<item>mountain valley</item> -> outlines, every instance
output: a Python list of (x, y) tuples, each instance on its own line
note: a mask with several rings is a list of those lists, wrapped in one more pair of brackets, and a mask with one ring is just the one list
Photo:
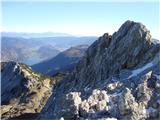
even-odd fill
[(53, 76), (53, 75), (58, 73), (59, 72), (71, 72), (78, 62), (83, 56), (88, 47), (88, 45), (78, 45), (80, 46), (75, 46), (68, 49), (60, 53), (56, 56), (48, 60), (44, 61), (41, 62), (32, 66), (31, 66), (33, 70), (34, 70), (41, 73), (46, 75)]
[[(25, 38), (22, 36), (18, 37), (14, 37), (2, 36), (1, 43), (1, 55), (2, 53), (1, 61), (4, 62), (11, 61), (20, 62), (26, 64), (30, 66), (52, 58), (56, 56), (58, 53), (62, 52), (71, 47), (79, 45), (89, 45), (97, 38), (95, 37), (80, 37), (68, 36), (46, 37), (35, 38), (29, 37), (31, 38)], [(5, 33), (4, 35), (6, 35)]]

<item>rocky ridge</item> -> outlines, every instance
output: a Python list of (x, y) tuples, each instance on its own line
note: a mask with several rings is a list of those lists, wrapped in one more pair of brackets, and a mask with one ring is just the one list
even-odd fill
[(1, 63), (1, 113), (2, 119), (28, 119), (35, 118), (37, 115), (41, 110), (43, 108), (52, 92), (52, 88), (56, 82), (63, 78), (52, 78), (33, 72), (31, 68), (24, 64), (17, 63), (13, 62), (7, 62), (5, 63)]
[(143, 24), (131, 21), (126, 21), (120, 28), (120, 29), (111, 36), (106, 33), (91, 45), (86, 52), (84, 56), (80, 61), (72, 73), (65, 79), (59, 82), (56, 86), (51, 97), (50, 97), (41, 113), (38, 117), (37, 120), (50, 119), (75, 119), (79, 120), (90, 119), (99, 119), (138, 120), (148, 119), (149, 120), (158, 120), (160, 117), (160, 62), (160, 44), (152, 40), (150, 33), (147, 29)]

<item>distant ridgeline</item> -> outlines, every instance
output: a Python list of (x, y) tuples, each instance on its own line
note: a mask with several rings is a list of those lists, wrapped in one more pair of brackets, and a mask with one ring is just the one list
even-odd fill
[[(2, 46), (1, 51), (1, 61), (5, 62), (7, 61), (11, 61), (20, 62), (24, 63), (28, 65), (32, 65), (36, 64), (45, 60), (48, 60), (54, 57), (59, 53), (73, 46), (82, 45), (89, 45), (97, 38), (95, 37), (80, 37), (68, 36), (50, 37), (32, 37), (24, 38), (24, 36), (22, 34), (20, 37), (20, 35), (16, 37), (16, 36), (5, 34), (3, 35), (2, 33), (1, 46)], [(9, 48), (11, 49), (8, 49)]]
[(60, 53), (56, 56), (50, 59), (34, 65), (30, 67), (32, 67), (33, 71), (34, 70), (43, 74), (47, 75), (52, 76), (59, 72), (64, 72), (68, 71), (68, 72), (72, 71), (74, 67), (75, 67), (78, 62), (83, 56), (88, 47), (88, 45), (81, 45), (73, 47), (72, 47), (68, 49), (63, 52)]

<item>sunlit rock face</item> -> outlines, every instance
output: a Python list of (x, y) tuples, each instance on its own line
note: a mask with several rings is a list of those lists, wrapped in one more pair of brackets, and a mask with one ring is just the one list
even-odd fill
[(2, 119), (6, 120), (9, 119), (31, 119), (36, 118), (37, 115), (41, 110), (46, 103), (48, 99), (52, 92), (52, 88), (54, 84), (55, 83), (50, 80), (54, 80), (54, 78), (50, 78), (37, 73), (33, 72), (31, 68), (24, 64), (17, 63), (13, 62), (4, 62), (6, 63), (1, 63), (1, 113)]
[(159, 80), (160, 72), (160, 44), (153, 42), (149, 31), (143, 24), (131, 21), (126, 21), (120, 28), (120, 29), (111, 36), (106, 33), (91, 45), (86, 52), (84, 56), (80, 61), (72, 73), (65, 79), (58, 83), (55, 89), (53, 90), (54, 92), (48, 101), (41, 113), (37, 118), (38, 120), (51, 119), (74, 119), (72, 120), (79, 119), (94, 119), (133, 120), (154, 119), (158, 120), (160, 116), (160, 78)]

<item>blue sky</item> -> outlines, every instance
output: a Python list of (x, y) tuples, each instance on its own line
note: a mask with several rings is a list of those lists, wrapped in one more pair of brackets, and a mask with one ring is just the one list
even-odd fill
[(108, 32), (111, 34), (116, 31), (121, 25), (123, 23), (127, 20), (133, 20), (138, 22), (142, 22), (150, 30), (153, 37), (156, 38), (160, 38), (158, 33), (160, 33), (159, 24), (160, 19), (159, 12), (159, 6), (158, 2), (62, 2), (64, 1), (58, 2), (49, 1), (43, 2), (13, 2), (10, 1), (2, 3), (2, 31), (26, 32), (48, 32), (50, 31), (67, 33), (77, 35), (95, 35), (99, 36), (106, 32)]

